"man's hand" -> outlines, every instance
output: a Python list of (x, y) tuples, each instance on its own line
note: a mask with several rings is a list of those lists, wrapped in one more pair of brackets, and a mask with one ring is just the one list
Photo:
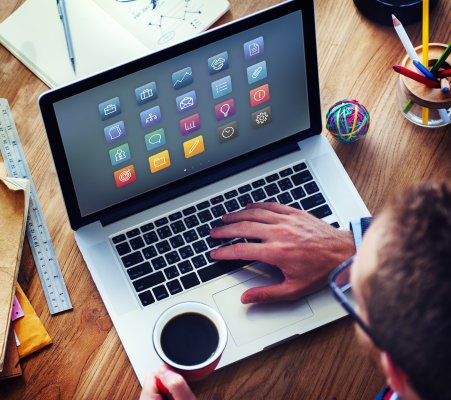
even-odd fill
[(277, 266), (283, 272), (285, 279), (281, 284), (248, 289), (241, 297), (242, 303), (255, 303), (297, 299), (320, 289), (326, 285), (330, 271), (355, 253), (355, 246), (351, 231), (341, 231), (332, 227), (325, 222), (303, 211), (277, 203), (256, 203), (247, 205), (244, 210), (222, 216), (225, 226), (212, 229), (210, 233), (212, 238), (236, 238), (259, 239), (261, 243), (238, 243), (211, 251), (212, 258), (219, 260), (226, 260), (237, 259), (259, 261)]
[(157, 386), (157, 377), (169, 392), (174, 400), (196, 400), (196, 398), (190, 389), (184, 378), (170, 369), (165, 364), (158, 370), (157, 374), (150, 373), (147, 378), (142, 390), (140, 397), (140, 400), (165, 400), (168, 396), (163, 397)]

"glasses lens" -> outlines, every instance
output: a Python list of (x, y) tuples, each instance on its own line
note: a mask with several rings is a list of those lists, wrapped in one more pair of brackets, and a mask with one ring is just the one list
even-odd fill
[(340, 289), (341, 291), (345, 293), (350, 292), (351, 286), (350, 279), (350, 275), (352, 262), (348, 262), (344, 268), (340, 270), (336, 277), (335, 282)]

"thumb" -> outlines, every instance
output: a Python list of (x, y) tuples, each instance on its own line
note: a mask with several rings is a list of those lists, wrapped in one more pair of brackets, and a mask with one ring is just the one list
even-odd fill
[(161, 372), (159, 375), (160, 379), (163, 384), (167, 389), (175, 400), (196, 400), (196, 398), (190, 389), (187, 383), (183, 377), (175, 372), (168, 368), (163, 367)]
[(257, 287), (249, 289), (243, 293), (241, 297), (241, 301), (243, 304), (258, 303), (265, 303), (279, 301), (283, 301), (294, 300), (299, 297), (296, 292), (292, 290), (286, 282), (282, 282), (282, 283), (274, 285)]

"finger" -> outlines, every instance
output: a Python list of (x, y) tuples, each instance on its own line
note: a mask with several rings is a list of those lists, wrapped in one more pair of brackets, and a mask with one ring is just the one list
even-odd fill
[(258, 208), (251, 209), (246, 209), (236, 212), (223, 215), (223, 221), (228, 224), (244, 221), (257, 222), (267, 224), (273, 224), (281, 221), (282, 215), (269, 210)]
[(162, 400), (162, 397), (157, 393), (159, 393), (158, 389), (156, 385), (156, 377), (153, 373), (149, 373), (149, 374), (146, 379), (140, 395), (140, 400)]
[(301, 297), (302, 287), (291, 288), (284, 282), (279, 284), (267, 286), (257, 287), (249, 289), (243, 293), (241, 297), (241, 301), (243, 304), (258, 303), (266, 303), (280, 301), (290, 301), (295, 300)]
[(246, 222), (239, 222), (215, 228), (210, 231), (210, 236), (214, 238), (244, 238), (266, 240), (272, 236), (270, 231), (271, 227), (270, 225), (254, 222), (244, 221)]
[(246, 209), (261, 209), (271, 211), (275, 213), (286, 215), (297, 214), (299, 214), (299, 210), (295, 208), (282, 204), (275, 202), (262, 202), (258, 203), (250, 203), (246, 205)]
[(164, 385), (169, 391), (175, 400), (196, 400), (196, 398), (192, 392), (184, 378), (178, 374), (166, 367), (163, 368), (160, 377), (159, 375), (160, 379)]
[(272, 264), (273, 262), (272, 253), (270, 248), (267, 244), (259, 243), (238, 243), (230, 245), (221, 247), (217, 249), (211, 251), (211, 258), (218, 260), (247, 260), (252, 261), (257, 260), (266, 263)]

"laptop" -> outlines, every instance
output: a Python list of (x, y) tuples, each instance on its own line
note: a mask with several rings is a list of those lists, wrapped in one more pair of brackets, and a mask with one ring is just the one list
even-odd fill
[(210, 257), (211, 249), (243, 241), (247, 238), (233, 238), (229, 241), (211, 239), (210, 228), (222, 225), (222, 215), (240, 210), (249, 203), (275, 201), (309, 212), (339, 229), (348, 227), (349, 222), (370, 214), (329, 143), (322, 135), (313, 0), (289, 1), (218, 28), (174, 46), (45, 93), (40, 97), (39, 104), (71, 226), (84, 259), (140, 382), (161, 364), (153, 348), (151, 335), (155, 321), (163, 310), (179, 302), (200, 301), (217, 309), (225, 319), (230, 335), (219, 368), (271, 347), (344, 316), (344, 312), (326, 289), (297, 301), (263, 305), (242, 305), (239, 298), (247, 288), (279, 283), (283, 277), (275, 267), (241, 260), (216, 262)]

